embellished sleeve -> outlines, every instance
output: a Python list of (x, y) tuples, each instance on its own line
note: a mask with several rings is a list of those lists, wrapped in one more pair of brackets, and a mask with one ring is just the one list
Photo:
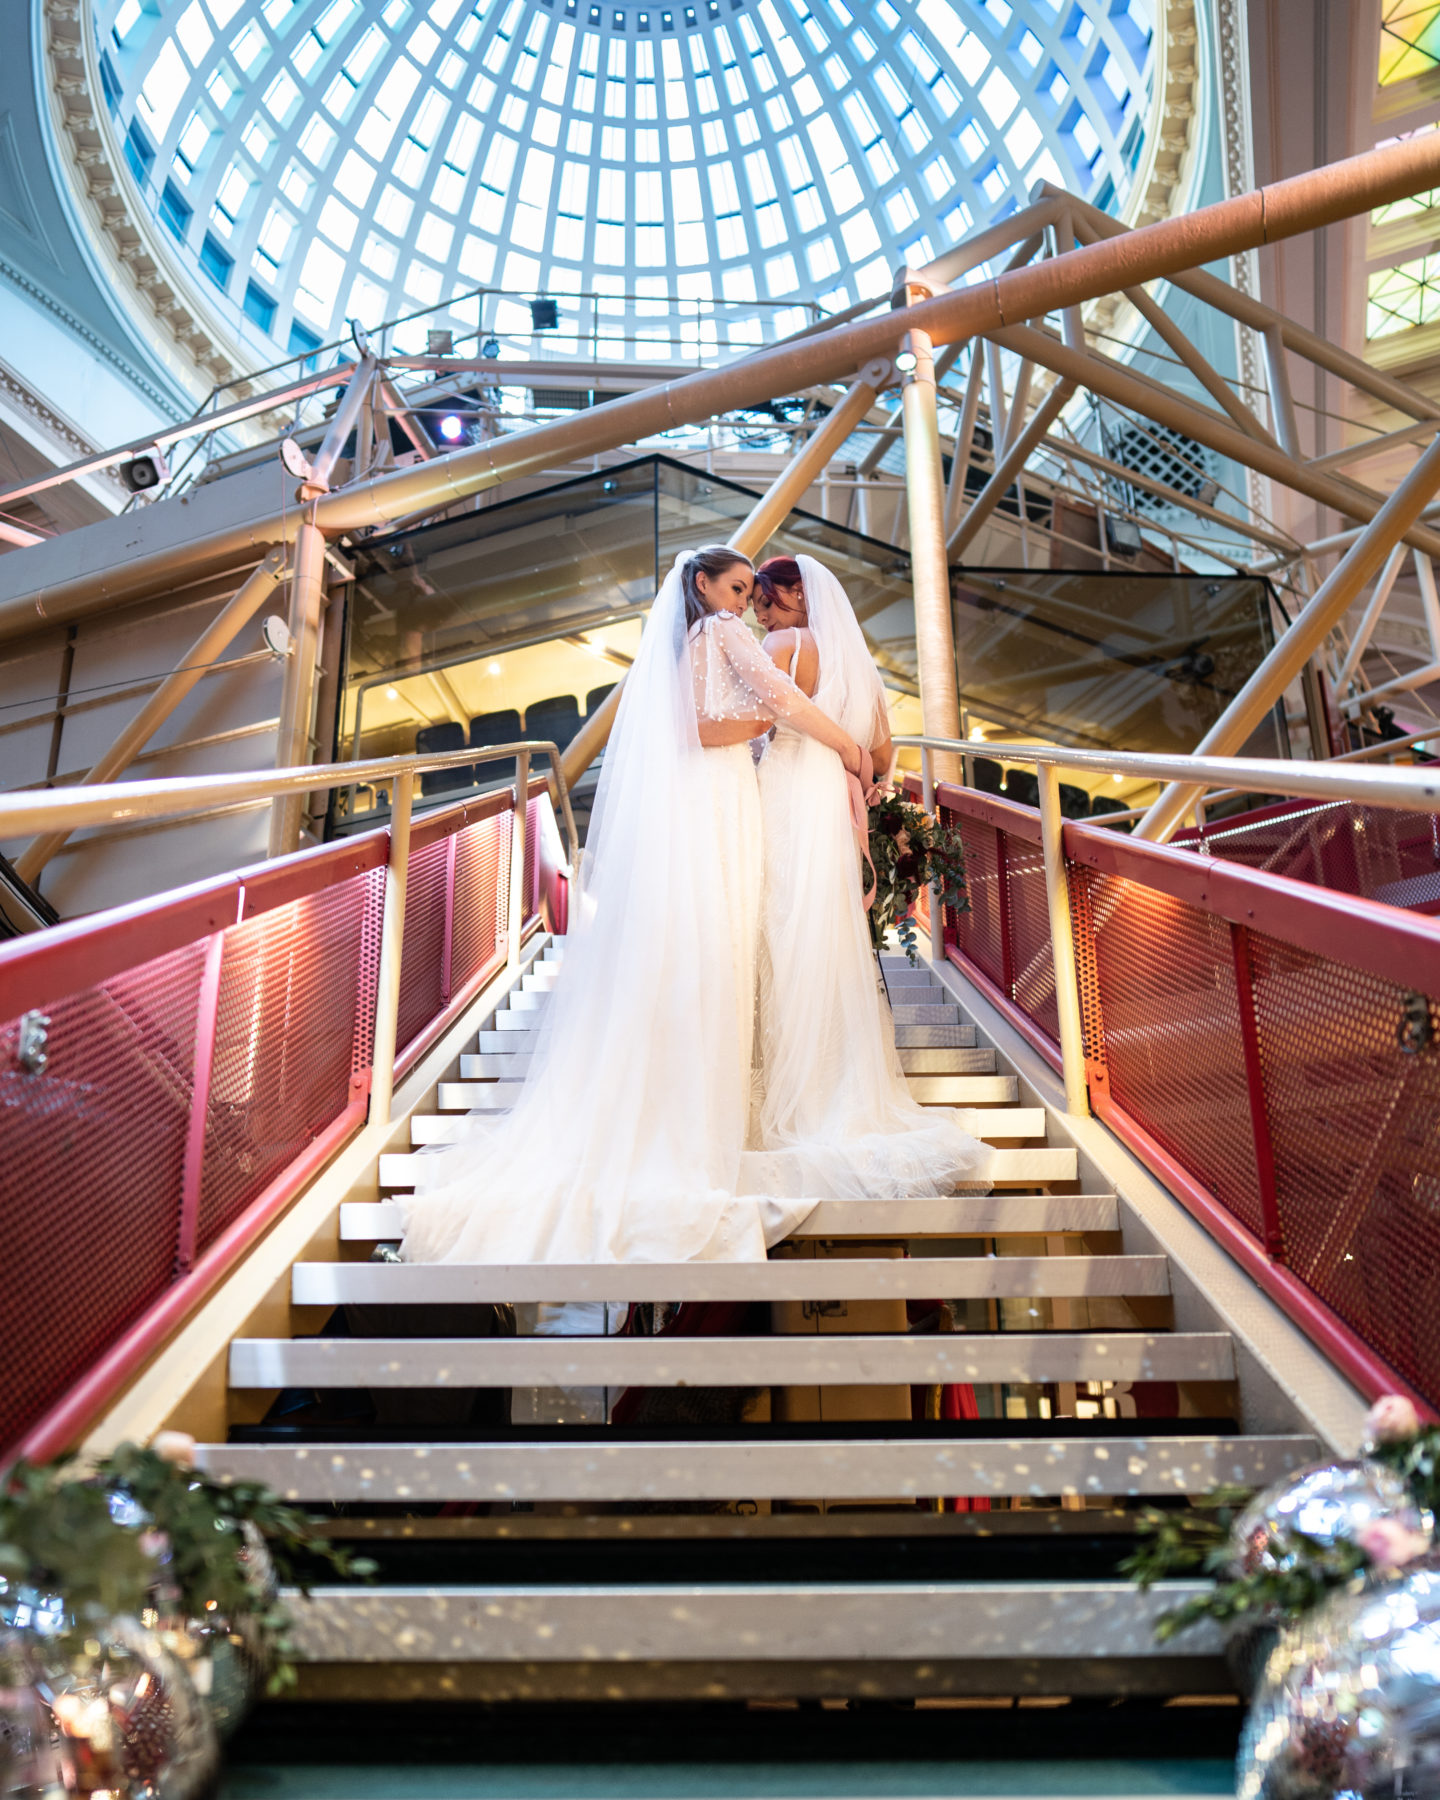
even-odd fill
[(738, 617), (720, 612), (707, 621), (696, 642), (696, 709), (702, 716), (713, 719), (761, 717), (772, 720), (789, 720), (813, 706), (799, 687), (772, 661)]

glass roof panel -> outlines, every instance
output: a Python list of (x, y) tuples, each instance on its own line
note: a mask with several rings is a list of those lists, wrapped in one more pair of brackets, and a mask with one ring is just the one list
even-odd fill
[[(605, 341), (605, 356), (671, 355), (671, 338), (645, 334), (636, 294), (695, 314), (694, 347), (753, 344), (794, 329), (801, 304), (834, 309), (884, 290), (894, 266), (929, 260), (967, 231), (1020, 206), (1036, 180), (1057, 180), (1112, 210), (1122, 207), (1144, 150), (1154, 73), (1152, 0), (883, 0), (854, 13), (844, 0), (704, 0), (668, 8), (617, 0), (308, 0), (97, 0), (93, 18), (129, 176), (239, 333), (258, 329), (294, 350), (424, 307), (441, 308), (392, 347), (421, 349), (426, 327), (451, 326), (460, 342), (525, 323), (523, 310), (474, 293), (482, 285), (561, 300), (552, 352), (563, 356)], [(206, 234), (225, 245), (225, 257), (203, 256)]]

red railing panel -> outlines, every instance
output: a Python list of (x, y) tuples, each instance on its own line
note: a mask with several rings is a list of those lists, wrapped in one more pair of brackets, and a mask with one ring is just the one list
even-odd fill
[(1017, 1006), (1054, 1042), (1059, 1043), (1059, 1022), (1044, 866), (1040, 845), (1006, 832), (1005, 836), (1006, 894), (1010, 918), (1011, 994)]
[(1408, 1052), (1402, 1047), (1412, 995), (1407, 989), (1330, 958), (1254, 933), (1250, 935), (1250, 962), (1286, 1264), (1370, 1345), (1429, 1396), (1440, 1397), (1440, 1054), (1440, 1004), (1426, 996), (1420, 1016), (1429, 1020), (1429, 1044)]
[(401, 960), (401, 977), (396, 1042), (401, 1049), (409, 1045), (442, 1010), (445, 1002), (443, 978), (446, 931), (446, 890), (449, 865), (448, 835), (413, 851), (409, 863)]
[(366, 969), (366, 945), (379, 939), (373, 927), (382, 903), (384, 871), (377, 868), (250, 919), (225, 933), (214, 1055), (207, 1112), (198, 1241), (202, 1252), (351, 1100), (353, 1079), (364, 1069), (358, 1024), (363, 1015), (362, 995), (373, 986), (373, 968)]
[(1243, 1041), (1229, 926), (1226, 922), (1134, 882), (1072, 867), (1070, 880), (1087, 884), (1086, 913), (1093, 922), (1093, 952), (1110, 1096), (1168, 1152), (1192, 1171), (1228, 1210), (1259, 1238), (1263, 1236), (1263, 1213), (1256, 1171)]
[(509, 812), (469, 825), (456, 836), (451, 963), (452, 992), (459, 992), (504, 951), (511, 821)]
[(955, 921), (955, 943), (958, 950), (978, 966), (1002, 990), (1008, 987), (1004, 953), (1003, 868), (999, 834), (991, 824), (964, 813), (952, 813), (948, 807), (942, 807), (942, 820), (959, 826), (965, 857), (968, 910), (951, 916)]
[(0, 1151), (4, 1230), (0, 1277), (0, 1445), (12, 1443), (78, 1380), (107, 1345), (163, 1294), (175, 1275), (185, 1146), (190, 1115), (197, 1008), (207, 943), (202, 939), (44, 1005), (49, 1021), (46, 1067), (34, 1074), (18, 1065), (19, 1023), (12, 1018), (0, 1026)]

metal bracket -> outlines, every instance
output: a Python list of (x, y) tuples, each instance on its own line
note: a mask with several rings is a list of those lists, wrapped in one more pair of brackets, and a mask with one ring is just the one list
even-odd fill
[(44, 1072), (48, 1062), (48, 1030), (52, 1022), (51, 1018), (36, 1009), (23, 1014), (19, 1021), (19, 1036), (17, 1048), (17, 1062), (29, 1073), (38, 1075)]
[(1435, 1035), (1430, 1012), (1430, 1000), (1418, 991), (1405, 994), (1402, 1004), (1402, 1017), (1396, 1032), (1397, 1044), (1403, 1055), (1418, 1055), (1429, 1047)]
[(844, 1301), (831, 1299), (822, 1301), (808, 1300), (801, 1302), (802, 1319), (810, 1319), (846, 1317), (849, 1305)]

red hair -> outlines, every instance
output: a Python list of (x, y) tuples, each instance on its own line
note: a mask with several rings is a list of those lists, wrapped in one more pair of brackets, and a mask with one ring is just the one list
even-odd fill
[(777, 588), (803, 588), (803, 580), (797, 560), (791, 557), (777, 556), (768, 559), (756, 569), (756, 579), (767, 599), (774, 602)]

